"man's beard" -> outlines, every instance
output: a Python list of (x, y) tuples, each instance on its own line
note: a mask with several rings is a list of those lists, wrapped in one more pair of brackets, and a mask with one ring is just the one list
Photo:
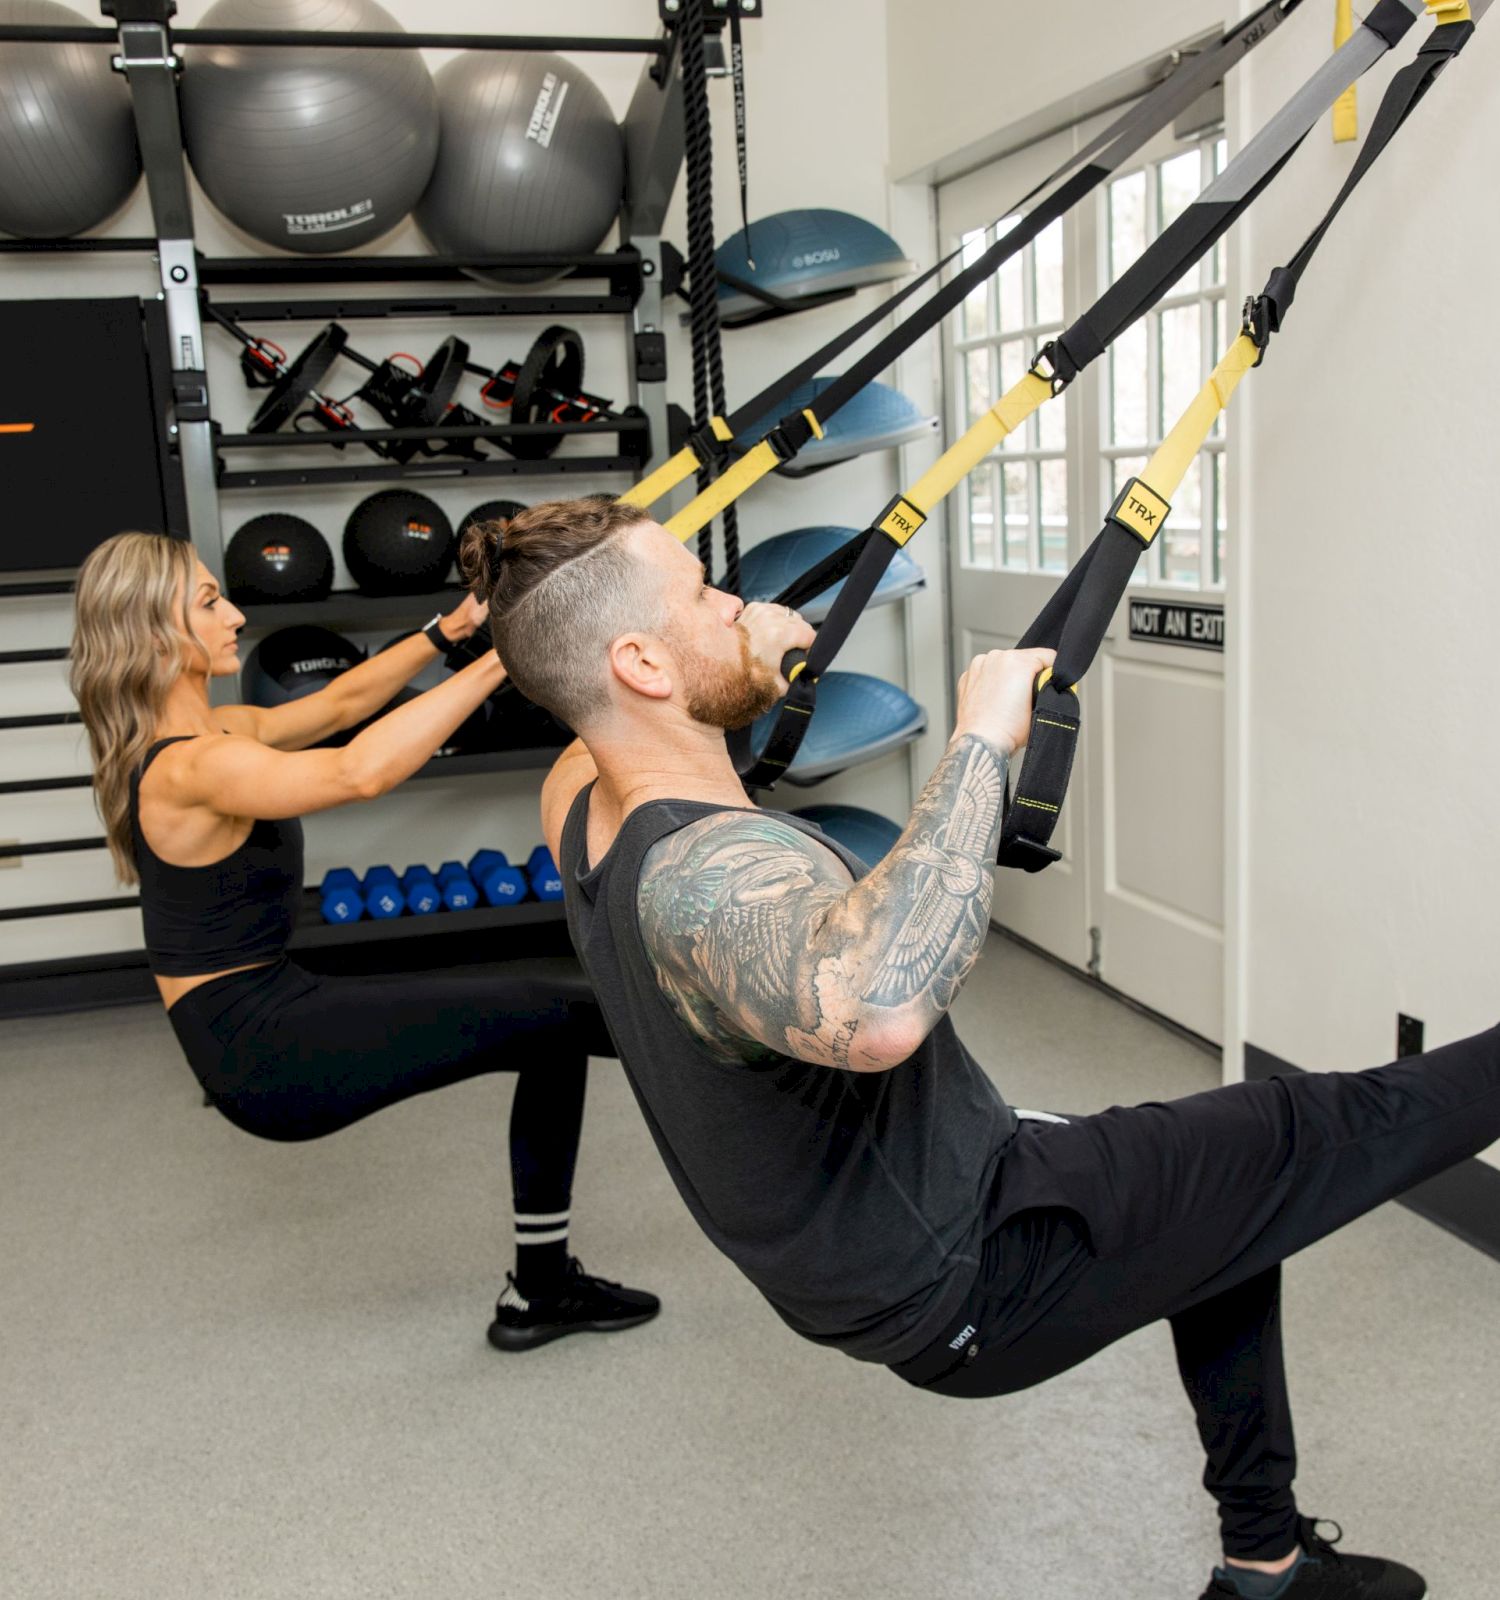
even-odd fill
[(726, 730), (735, 730), (747, 726), (779, 700), (782, 692), (776, 675), (752, 653), (749, 637), (743, 628), (737, 626), (741, 658), (738, 665), (719, 664), (691, 651), (683, 652), (680, 644), (675, 647), (687, 657), (688, 680), (683, 686), (689, 714), (698, 722)]

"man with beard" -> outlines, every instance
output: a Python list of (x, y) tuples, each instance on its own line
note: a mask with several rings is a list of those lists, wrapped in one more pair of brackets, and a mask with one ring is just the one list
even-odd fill
[(944, 1396), (989, 1397), (1043, 1382), (1145, 1324), (1167, 1317), (1208, 1462), (1203, 1482), (1218, 1503), (1225, 1558), (1203, 1593), (1214, 1600), (1419, 1600), (1424, 1581), (1398, 1563), (1340, 1553), (1295, 1506), (1294, 1445), (1280, 1341), (1279, 1262), (1332, 1230), (1500, 1137), (1500, 1029), (1365, 1073), (1308, 1074), (1069, 1120), (1014, 1113), (957, 1037), (947, 1011), (986, 940), (1008, 765), (1028, 735), (1033, 683), (1051, 652), (991, 652), (973, 661), (958, 684), (954, 734), (898, 843), (873, 871), (803, 820), (750, 806), (727, 753), (722, 730), (744, 725), (786, 690), (776, 665), (812, 631), (786, 608), (742, 602), (707, 585), (701, 564), (645, 511), (598, 499), (542, 505), (468, 535), (465, 570), (488, 605), (495, 646), (518, 687), (579, 731), (544, 787), (543, 824), (563, 876), (570, 931), (660, 1152), (696, 1221), (796, 1332)]

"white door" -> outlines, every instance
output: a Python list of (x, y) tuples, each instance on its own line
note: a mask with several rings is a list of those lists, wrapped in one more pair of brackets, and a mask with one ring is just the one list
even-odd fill
[[(949, 521), (950, 586), (955, 670), (982, 651), (1013, 646), (1047, 600), (1077, 555), (1076, 509), (1083, 489), (1082, 463), (1068, 445), (1082, 427), (1081, 389), (1048, 401), (954, 490)], [(1053, 223), (956, 312), (945, 329), (949, 441), (957, 437), (1022, 376), (1042, 346), (1063, 328), (1080, 303), (1072, 218)], [(1081, 966), (1088, 962), (1087, 882), (1083, 868), (1087, 800), (1066, 808), (1052, 839), (1064, 858), (1040, 875), (1005, 872), (998, 881), (994, 918), (1052, 954)], [(1089, 130), (1070, 130), (939, 189), (938, 214), (944, 252), (963, 244), (971, 261), (1016, 221), (1003, 210), (1059, 164)]]
[[(1053, 841), (1065, 858), (1040, 874), (1003, 873), (994, 900), (996, 921), (1180, 1024), (1217, 1042), (1223, 1031), (1223, 638), (1226, 438), (1221, 424), (1175, 496), (1167, 528), (1142, 565), (1098, 660), (1081, 687), (1084, 733), (1067, 805)], [(1048, 404), (956, 491), (950, 557), (955, 651), (961, 661), (980, 649), (1013, 643), (1097, 530), (1118, 486), (1138, 469), (1200, 385), (1227, 342), (1223, 244), (1061, 398)], [(1084, 310), (1201, 189), (1225, 158), (1222, 137), (1208, 134), (1182, 143), (1166, 135), (1005, 269), (988, 297), (977, 296), (956, 315), (947, 337), (953, 434), (1011, 384), (1049, 335)], [(980, 237), (971, 213), (1029, 186), (1038, 163), (1014, 156), (941, 192), (939, 219), (952, 242)], [(1047, 142), (1055, 165), (1069, 135)]]

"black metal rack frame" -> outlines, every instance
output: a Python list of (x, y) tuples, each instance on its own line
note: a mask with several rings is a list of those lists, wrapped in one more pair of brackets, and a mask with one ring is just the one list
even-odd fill
[[(208, 567), (224, 579), (219, 491), (325, 482), (641, 471), (669, 447), (664, 361), (641, 344), (645, 335), (659, 348), (667, 276), (676, 257), (659, 237), (682, 157), (681, 88), (671, 27), (653, 39), (451, 34), (318, 34), (317, 43), (367, 48), (458, 48), (641, 54), (647, 59), (624, 124), (629, 188), (621, 214), (622, 248), (612, 253), (546, 258), (514, 255), (476, 258), (395, 256), (206, 258), (197, 250), (176, 91), (177, 46), (199, 44), (306, 45), (307, 34), (223, 29), (171, 29), (176, 0), (101, 0), (117, 28), (0, 26), (0, 40), (109, 44), (130, 92), (153, 218), (151, 238), (0, 242), (0, 253), (84, 251), (154, 255), (162, 285), (155, 300), (143, 302), (163, 402), (157, 409), (165, 478), (172, 479), (168, 524), (191, 539)], [(502, 425), (458, 432), (473, 437), (612, 430), (617, 448), (610, 455), (474, 461), (454, 456), (415, 462), (225, 471), (219, 451), (300, 445), (300, 435), (223, 435), (212, 420), (204, 356), (202, 304), (210, 286), (395, 284), (461, 281), (468, 269), (538, 266), (574, 280), (603, 280), (602, 293), (560, 292), (554, 283), (535, 293), (404, 294), (226, 296), (219, 308), (234, 317), (286, 320), (405, 316), (629, 315), (636, 335), (630, 414), (605, 425)], [(369, 933), (363, 924), (299, 932), (297, 946), (399, 941), (415, 933), (454, 932), (457, 918), (408, 918)], [(549, 765), (554, 749), (436, 758), (416, 775), (425, 778)], [(126, 968), (139, 978), (137, 951), (118, 956), (8, 969), (3, 981), (61, 982), (56, 968), (101, 975), (101, 996)], [(560, 919), (560, 907), (524, 907), (464, 914), (464, 931)], [(121, 908), (137, 903), (131, 896), (0, 912), (0, 920)], [(89, 778), (7, 780), (0, 794), (22, 794), (89, 787)], [(0, 730), (77, 723), (76, 711), (0, 718)], [(1, 850), (0, 857), (102, 847), (103, 840), (66, 840)], [(0, 597), (69, 593), (71, 582), (46, 580), (0, 586)], [(7, 663), (60, 658), (65, 652), (12, 652)], [(753, 16), (756, 0), (710, 0), (723, 16), (732, 3)], [(380, 430), (372, 438), (431, 437), (430, 430)]]

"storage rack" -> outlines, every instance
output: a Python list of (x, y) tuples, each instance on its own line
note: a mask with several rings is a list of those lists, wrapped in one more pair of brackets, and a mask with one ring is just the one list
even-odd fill
[[(624, 122), (628, 187), (620, 217), (622, 244), (616, 252), (574, 256), (205, 258), (197, 249), (176, 87), (179, 44), (307, 44), (309, 35), (265, 30), (171, 29), (176, 0), (100, 0), (115, 28), (0, 26), (0, 39), (113, 47), (113, 64), (128, 82), (153, 221), (150, 238), (3, 242), (0, 251), (149, 252), (159, 269), (160, 289), (143, 313), (158, 324), (153, 379), (170, 397), (158, 420), (169, 516), (223, 583), (221, 493), (289, 485), (618, 472), (639, 476), (675, 447), (687, 421), (667, 400), (663, 297), (674, 289), (681, 262), (660, 234), (682, 159), (682, 95), (673, 25), (679, 5), (661, 0), (662, 32), (654, 39), (500, 35), (318, 33), (316, 43), (364, 47), (635, 53), (647, 58)], [(615, 422), (580, 424), (494, 424), (443, 431), (456, 438), (614, 433), (616, 449), (606, 456), (337, 463), (266, 469), (227, 466), (224, 453), (332, 445), (333, 435), (224, 434), (211, 417), (202, 316), (210, 288), (272, 283), (289, 286), (286, 296), (215, 299), (223, 314), (288, 320), (383, 317), (628, 315), (633, 336), (629, 409)], [(325, 926), (305, 907), (293, 948), (364, 944), (486, 928), (500, 934), (528, 929), (527, 948), (535, 953), (539, 923), (561, 923), (559, 904), (526, 905), (372, 925)], [(102, 998), (133, 998), (148, 991), (142, 951), (118, 956), (12, 966), (5, 971), (6, 988), (49, 994), (93, 973)], [(478, 295), (305, 293), (322, 285), (452, 282), (481, 267), (527, 267), (565, 274), (565, 289)], [(304, 607), (250, 607), (246, 618), (257, 628), (312, 616), (418, 621), (431, 613), (433, 594), (378, 602), (340, 593)], [(544, 767), (555, 757), (556, 747), (435, 758), (415, 776), (426, 778)], [(2, 921), (138, 905), (134, 895), (0, 910)], [(0, 859), (104, 848), (103, 837), (0, 846)], [(88, 788), (87, 776), (0, 783), (0, 795)], [(0, 730), (77, 723), (76, 711), (0, 718)], [(0, 597), (68, 593), (71, 581), (43, 581), (0, 586)], [(746, 18), (758, 15), (758, 0), (709, 0), (719, 27), (733, 4)], [(0, 666), (66, 657), (58, 650), (0, 652)], [(431, 438), (427, 429), (364, 430), (360, 439)], [(572, 293), (574, 281), (604, 284), (594, 293)]]

